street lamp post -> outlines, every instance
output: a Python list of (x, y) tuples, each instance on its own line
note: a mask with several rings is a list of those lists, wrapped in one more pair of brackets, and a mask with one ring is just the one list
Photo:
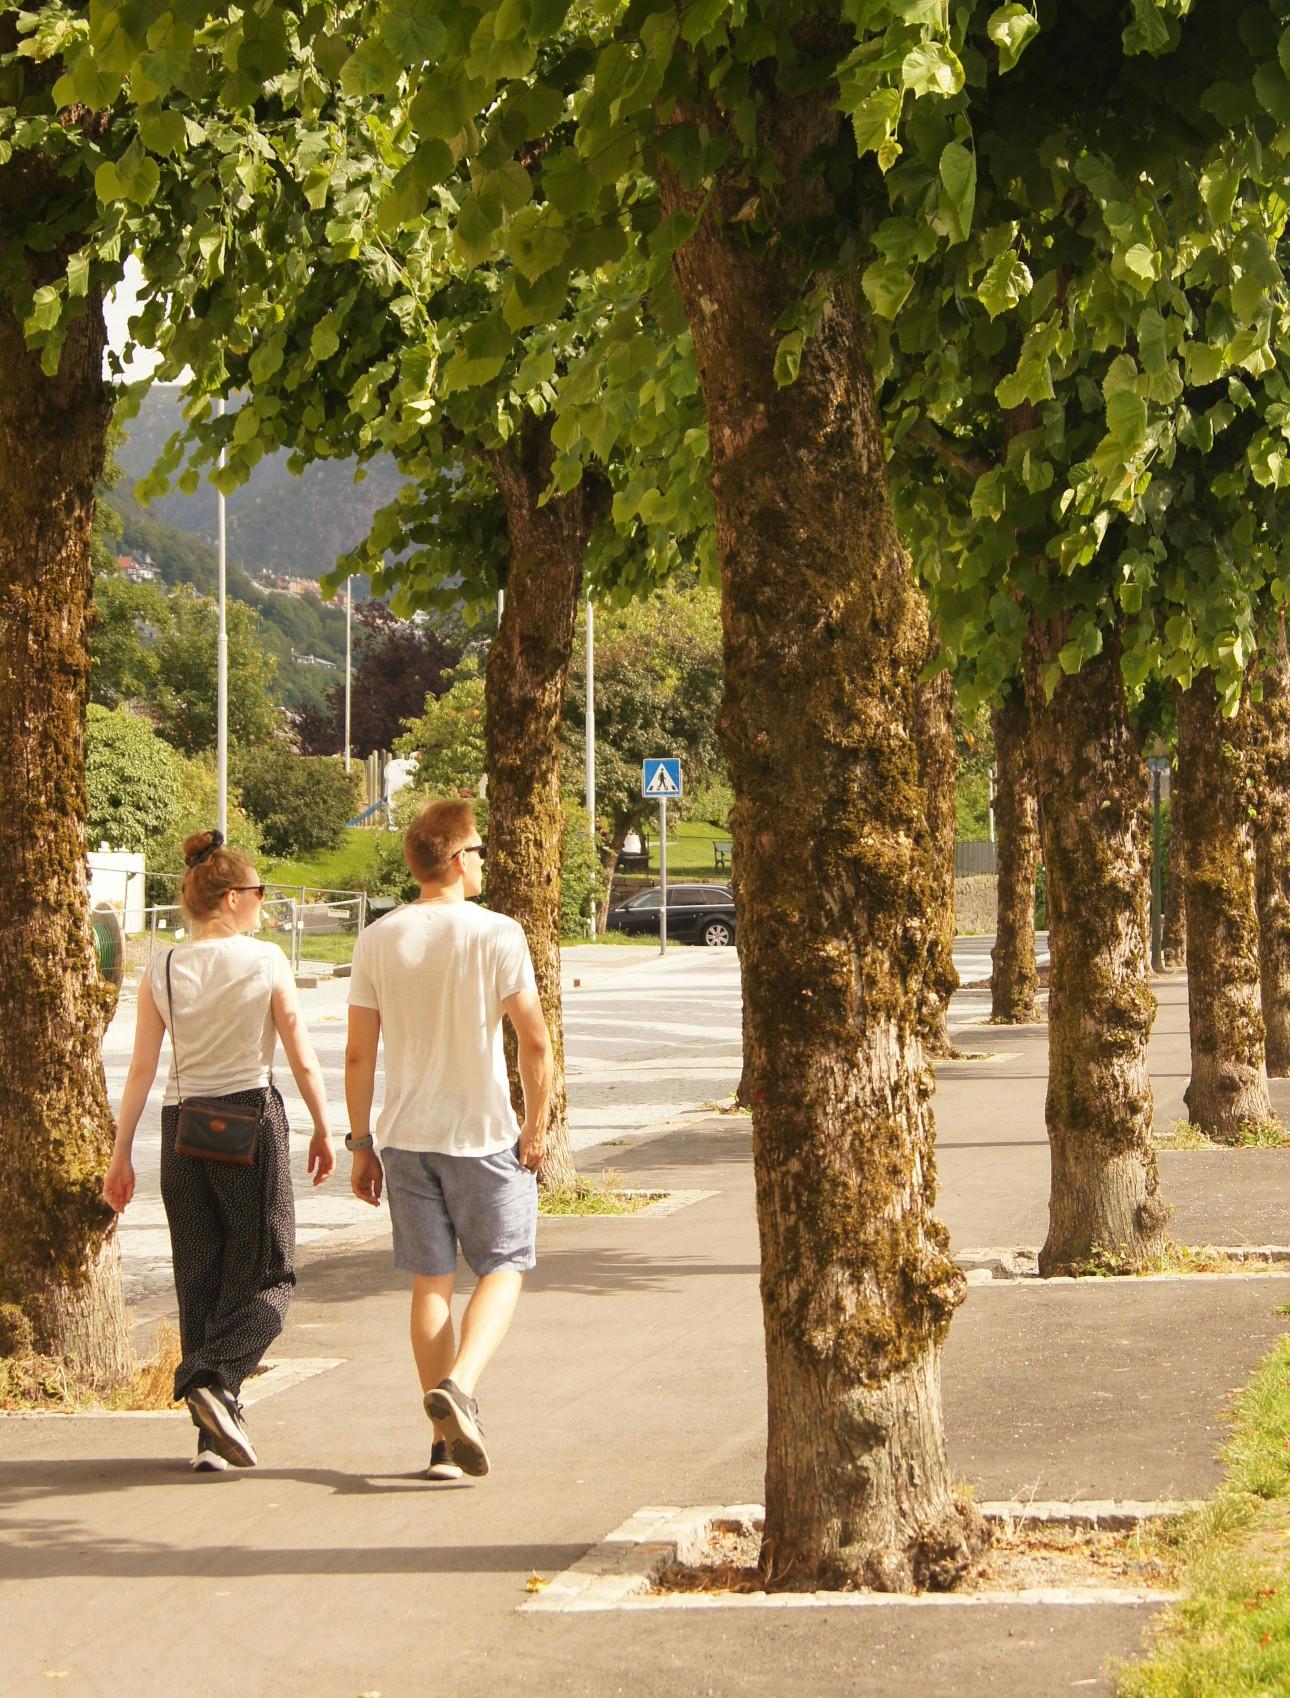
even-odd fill
[[(217, 485), (218, 572), (217, 606), (218, 610), (217, 645), (217, 742), (216, 753), (217, 775), (217, 827), (226, 838), (228, 827), (228, 654), (226, 574), (226, 510), (224, 493)], [(222, 470), (226, 463), (226, 451), (221, 447), (217, 463)], [(223, 397), (218, 400), (218, 414), (222, 417), (227, 409)]]
[(351, 712), (352, 690), (352, 577), (346, 580), (345, 674), (344, 709), (344, 743), (343, 766), (347, 774), (351, 768)]
[(1153, 818), (1150, 917), (1151, 963), (1153, 972), (1160, 973), (1163, 969), (1162, 938), (1163, 905), (1162, 898), (1162, 839), (1161, 792), (1162, 776), (1169, 771), (1169, 760), (1162, 741), (1157, 738), (1147, 762), (1151, 773)]

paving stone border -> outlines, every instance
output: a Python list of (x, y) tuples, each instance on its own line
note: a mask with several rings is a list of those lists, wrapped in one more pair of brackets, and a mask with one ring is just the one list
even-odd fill
[[(344, 1365), (345, 1359), (315, 1358), (270, 1359), (262, 1364), (263, 1371), (245, 1382), (239, 1398), (243, 1405), (250, 1406), (294, 1387), (316, 1376)], [(17, 1421), (87, 1419), (104, 1420), (191, 1419), (187, 1407), (182, 1406), (153, 1410), (24, 1410), (0, 1411), (0, 1419)]]
[(1184, 1271), (1142, 1274), (1055, 1276), (1045, 1279), (1038, 1274), (1038, 1249), (1034, 1247), (998, 1247), (966, 1249), (955, 1253), (954, 1260), (966, 1273), (970, 1284), (1019, 1283), (1040, 1287), (1071, 1285), (1089, 1286), (1170, 1281), (1224, 1280), (1281, 1277), (1290, 1273), (1290, 1247), (1278, 1245), (1254, 1245), (1226, 1246), (1204, 1245), (1205, 1250), (1237, 1262), (1269, 1262), (1277, 1265), (1270, 1269), (1254, 1269), (1244, 1272), (1197, 1272)]
[[(758, 1527), (765, 1516), (761, 1505), (643, 1507), (567, 1569), (537, 1590), (518, 1607), (525, 1613), (586, 1613), (612, 1610), (781, 1609), (833, 1607), (900, 1608), (963, 1608), (1008, 1605), (1162, 1605), (1179, 1600), (1180, 1593), (1144, 1587), (1043, 1587), (963, 1593), (884, 1594), (863, 1592), (650, 1594), (648, 1588), (664, 1563), (693, 1563), (702, 1553), (711, 1529)], [(1124, 1532), (1147, 1520), (1182, 1514), (1195, 1504), (1177, 1501), (1102, 1500), (1069, 1502), (999, 1501), (977, 1505), (986, 1518), (1008, 1524)]]

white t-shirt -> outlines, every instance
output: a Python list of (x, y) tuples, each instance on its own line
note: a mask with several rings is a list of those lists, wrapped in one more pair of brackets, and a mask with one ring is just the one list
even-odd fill
[[(175, 1026), (178, 1030), (179, 1075), (185, 1097), (228, 1095), (268, 1085), (277, 1038), (270, 1000), (275, 988), (292, 984), (287, 956), (277, 946), (242, 935), (178, 944), (169, 952)], [(163, 1102), (173, 1105), (178, 1099), (174, 1058), (175, 1040), (167, 998), (166, 954), (155, 956), (148, 969), (148, 983), (172, 1042), (172, 1059)]]
[(536, 987), (531, 957), (523, 930), (515, 920), (465, 901), (406, 905), (364, 930), (355, 946), (349, 996), (350, 1005), (378, 1010), (381, 1021), (386, 1092), (375, 1132), (380, 1144), (408, 1150), (470, 1156), (491, 1155), (515, 1143), (520, 1129), (511, 1103), (503, 1048), (502, 1002), (519, 991)]

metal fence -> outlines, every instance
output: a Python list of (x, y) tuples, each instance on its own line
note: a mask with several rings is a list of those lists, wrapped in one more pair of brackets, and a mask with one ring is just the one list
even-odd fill
[[(261, 912), (261, 930), (283, 947), (294, 973), (308, 956), (310, 939), (360, 934), (368, 921), (368, 899), (365, 892), (320, 889), (308, 886), (287, 887), (268, 884)], [(190, 926), (177, 902), (153, 902), (144, 909), (144, 930), (127, 938), (128, 965), (137, 971), (146, 968), (158, 950), (166, 950), (189, 936)], [(163, 878), (176, 875), (148, 875)]]
[(955, 847), (955, 877), (994, 875), (997, 871), (996, 844), (992, 841), (958, 841)]

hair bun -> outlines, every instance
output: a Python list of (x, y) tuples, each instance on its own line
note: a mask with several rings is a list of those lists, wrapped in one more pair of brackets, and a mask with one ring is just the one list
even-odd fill
[(195, 833), (184, 841), (183, 851), (186, 867), (193, 868), (206, 860), (226, 842), (223, 834), (217, 829)]

